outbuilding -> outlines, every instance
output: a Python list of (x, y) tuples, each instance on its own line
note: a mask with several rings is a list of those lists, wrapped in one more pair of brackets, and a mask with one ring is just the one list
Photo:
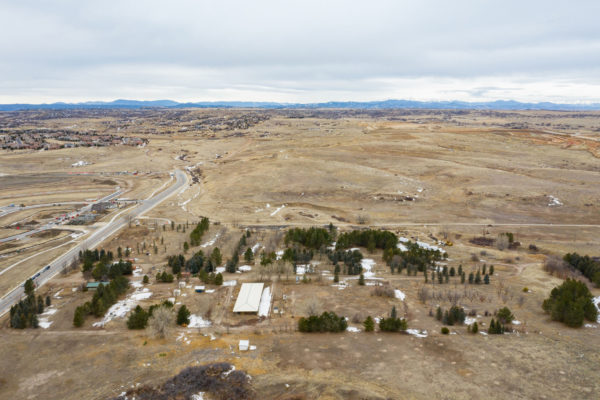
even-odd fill
[(238, 313), (258, 313), (259, 309), (260, 302), (263, 290), (264, 283), (243, 283), (234, 306), (233, 312)]

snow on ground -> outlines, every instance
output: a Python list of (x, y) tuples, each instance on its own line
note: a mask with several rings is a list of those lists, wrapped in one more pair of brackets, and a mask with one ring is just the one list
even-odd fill
[(263, 291), (260, 301), (258, 315), (264, 317), (268, 317), (270, 312), (271, 301), (272, 295), (271, 297), (270, 287), (266, 287)]
[(512, 324), (516, 325), (520, 325), (521, 323), (521, 322), (517, 320), (514, 320), (513, 319)]
[(275, 253), (276, 255), (276, 260), (280, 260), (282, 257), (284, 253), (284, 250), (279, 250)]
[(62, 298), (59, 296), (60, 294), (63, 290), (64, 289), (60, 289), (60, 290), (56, 292), (53, 296), (54, 298), (58, 299)]
[(220, 233), (217, 233), (214, 238), (201, 245), (201, 247), (205, 248), (206, 247), (214, 245), (214, 244), (219, 237), (220, 235)]
[(270, 216), (274, 216), (280, 211), (284, 208), (285, 208), (285, 205), (283, 205), (281, 206), (271, 213)]
[(357, 333), (362, 331), (359, 328), (351, 326), (348, 326), (346, 330), (349, 332)]
[(397, 246), (398, 249), (401, 249), (399, 250), (404, 252), (409, 250), (408, 249), (404, 244), (400, 243), (398, 243)]
[(188, 345), (191, 343), (191, 338), (190, 340), (187, 336), (186, 337), (184, 332), (182, 332), (176, 339), (177, 342), (181, 341)]
[(426, 338), (428, 335), (427, 331), (420, 331), (416, 329), (408, 329), (405, 331), (409, 334), (419, 338)]
[(419, 247), (423, 248), (427, 250), (435, 250), (439, 251), (443, 253), (443, 250), (440, 248), (436, 246), (430, 245), (427, 243), (419, 241), (415, 242), (419, 245)]
[(410, 241), (410, 239), (404, 237), (400, 237), (397, 239), (401, 242), (406, 243)]
[(296, 268), (296, 274), (299, 275), (303, 275), (305, 274), (307, 269), (307, 265), (297, 265)]
[(260, 243), (256, 243), (251, 249), (254, 254), (256, 254), (256, 253), (260, 246)]
[(247, 272), (252, 270), (252, 267), (248, 265), (243, 265), (238, 268), (238, 270), (243, 272)]
[(225, 281), (222, 286), (236, 286), (237, 282), (236, 280), (228, 280), (230, 281)]
[(204, 392), (199, 392), (199, 393), (192, 395), (191, 400), (204, 400)]
[(130, 284), (133, 288), (139, 288), (143, 287), (143, 285), (142, 281), (131, 281)]
[(143, 270), (141, 268), (137, 268), (132, 272), (134, 277), (139, 277), (143, 275)]
[(328, 246), (327, 249), (334, 251), (335, 249), (336, 243), (338, 242), (334, 242), (330, 245), (332, 246)]
[(209, 320), (205, 320), (201, 317), (191, 313), (190, 318), (190, 322), (188, 325), (189, 328), (203, 328), (208, 327), (212, 324)]
[(206, 288), (205, 293), (213, 293), (216, 291), (213, 289), (207, 289)]
[(597, 326), (592, 324), (586, 323), (588, 324), (583, 325), (587, 328), (597, 328)]
[(136, 289), (136, 291), (128, 297), (123, 300), (119, 301), (109, 308), (102, 320), (93, 324), (94, 327), (104, 327), (106, 323), (110, 322), (113, 318), (122, 318), (126, 316), (129, 312), (132, 309), (136, 306), (138, 301), (142, 300), (147, 299), (152, 296), (152, 292), (150, 292), (148, 288), (141, 289), (143, 290)]
[(218, 267), (215, 269), (216, 273), (224, 273), (226, 268), (224, 267)]
[(352, 251), (358, 251), (356, 250), (360, 251), (360, 248), (356, 247), (352, 247), (354, 248), (350, 248), (348, 251), (354, 252)]
[(404, 301), (405, 297), (405, 294), (401, 291), (397, 289), (395, 289), (395, 296), (396, 298), (402, 300), (400, 301)]
[(38, 318), (38, 323), (41, 328), (46, 329), (50, 327), (53, 321), (49, 321), (48, 318), (50, 315), (54, 315), (57, 311), (57, 309), (51, 306), (46, 309)]
[(372, 268), (374, 267), (375, 263), (374, 259), (364, 258), (361, 261), (362, 268), (363, 270), (363, 274), (364, 278), (374, 278), (375, 276), (374, 272), (372, 272)]
[(600, 323), (600, 296), (598, 296), (592, 299), (592, 300), (594, 304), (598, 310), (597, 322)]
[(476, 322), (477, 322), (476, 318), (470, 317), (466, 317), (464, 323), (466, 325), (470, 325)]
[(82, 160), (81, 160), (77, 162), (72, 164), (72, 167), (79, 167), (83, 166), (90, 165), (90, 163)]
[(562, 206), (563, 204), (559, 199), (551, 195), (548, 196), (549, 200), (548, 206), (550, 207), (555, 206)]

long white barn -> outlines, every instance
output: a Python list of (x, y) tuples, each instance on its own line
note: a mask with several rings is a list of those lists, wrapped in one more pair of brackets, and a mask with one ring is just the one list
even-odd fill
[(233, 312), (238, 313), (258, 313), (259, 309), (260, 302), (263, 290), (264, 283), (243, 283), (234, 306)]

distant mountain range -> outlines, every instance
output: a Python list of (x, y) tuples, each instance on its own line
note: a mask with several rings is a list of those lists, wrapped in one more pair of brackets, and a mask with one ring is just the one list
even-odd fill
[(224, 101), (218, 102), (190, 102), (184, 103), (168, 100), (142, 101), (131, 100), (117, 100), (109, 102), (96, 102), (66, 103), (61, 102), (48, 104), (0, 104), (0, 111), (10, 111), (44, 109), (54, 109), (58, 110), (71, 109), (131, 109), (154, 108), (244, 108), (285, 109), (455, 109), (500, 110), (552, 110), (581, 111), (600, 110), (600, 103), (582, 104), (564, 104), (547, 102), (533, 103), (525, 103), (509, 100), (501, 100), (489, 102), (437, 101), (430, 102), (405, 100), (393, 100), (362, 102), (291, 103), (263, 102)]

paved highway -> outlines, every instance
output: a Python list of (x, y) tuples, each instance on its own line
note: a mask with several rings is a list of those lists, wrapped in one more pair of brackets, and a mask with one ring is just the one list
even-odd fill
[[(177, 170), (175, 172), (176, 182), (172, 186), (151, 198), (142, 201), (138, 206), (131, 210), (117, 214), (112, 220), (92, 233), (84, 240), (53, 261), (49, 264), (38, 271), (34, 276), (37, 275), (34, 281), (38, 287), (43, 285), (62, 270), (63, 268), (77, 258), (80, 250), (92, 249), (98, 246), (105, 240), (114, 234), (128, 223), (132, 218), (136, 218), (140, 216), (162, 202), (175, 193), (185, 185), (188, 184), (188, 177), (183, 171)], [(24, 296), (23, 285), (19, 285), (0, 300), (0, 317), (9, 311), (10, 307), (21, 299)]]

